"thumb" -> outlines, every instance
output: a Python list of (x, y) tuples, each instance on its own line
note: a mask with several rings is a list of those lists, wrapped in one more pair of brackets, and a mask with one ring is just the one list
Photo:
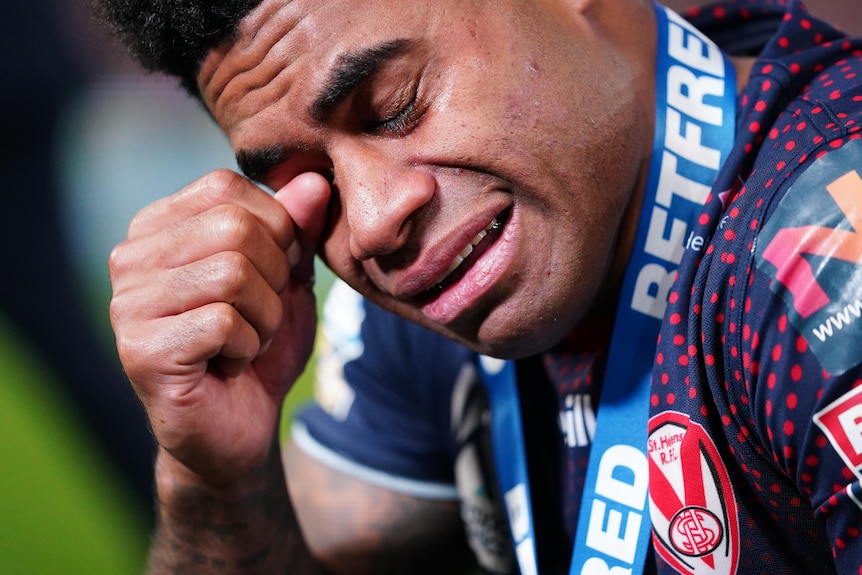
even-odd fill
[(295, 240), (287, 250), (292, 266), (292, 277), (301, 282), (308, 282), (313, 278), (314, 272), (313, 266), (314, 258), (326, 225), (328, 204), (331, 194), (330, 184), (321, 174), (309, 172), (299, 175), (275, 193), (275, 198), (285, 209), (295, 224)]

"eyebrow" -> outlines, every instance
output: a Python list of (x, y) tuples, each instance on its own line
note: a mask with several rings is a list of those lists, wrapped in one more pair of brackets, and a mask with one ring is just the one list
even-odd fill
[[(312, 120), (320, 124), (330, 116), (340, 104), (344, 102), (356, 88), (375, 73), (384, 63), (406, 52), (412, 43), (407, 39), (396, 39), (357, 51), (347, 52), (338, 57), (322, 88), (308, 108), (308, 113)], [(288, 159), (292, 148), (277, 144), (269, 147), (251, 150), (240, 150), (236, 155), (238, 167), (252, 181), (260, 182), (271, 170)]]
[(254, 150), (240, 150), (236, 155), (237, 164), (243, 173), (251, 180), (257, 182), (261, 182), (268, 172), (278, 165), (284, 162), (290, 154), (286, 146), (278, 145), (268, 147)]
[(331, 71), (323, 89), (319, 93), (309, 108), (308, 114), (316, 123), (321, 123), (363, 82), (372, 75), (387, 61), (404, 53), (411, 46), (411, 41), (407, 39), (396, 39), (378, 45), (340, 55)]

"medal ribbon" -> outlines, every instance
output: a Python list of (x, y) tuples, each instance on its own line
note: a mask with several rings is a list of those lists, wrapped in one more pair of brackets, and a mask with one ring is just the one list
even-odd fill
[[(733, 66), (718, 47), (674, 12), (656, 4), (658, 39), (657, 53), (655, 138), (646, 191), (632, 257), (624, 277), (586, 477), (570, 571), (570, 575), (642, 573), (651, 533), (647, 505), (648, 461), (646, 452), (651, 374), (657, 338), (673, 278), (685, 249), (702, 250), (703, 240), (690, 234), (689, 224), (706, 201), (718, 171), (734, 143), (736, 84)], [(514, 362), (480, 356), (479, 362), (491, 406), (491, 431), (495, 465), (521, 575), (538, 575), (529, 481)]]

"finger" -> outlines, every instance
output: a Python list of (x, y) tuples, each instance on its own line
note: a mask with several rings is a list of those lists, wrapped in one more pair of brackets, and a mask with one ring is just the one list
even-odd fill
[(116, 330), (118, 351), (128, 377), (143, 396), (158, 394), (158, 386), (165, 384), (194, 384), (207, 369), (210, 361), (217, 357), (229, 358), (230, 375), (238, 375), (259, 353), (260, 343), (256, 330), (231, 305), (219, 302), (196, 308), (180, 315), (147, 322), (121, 322)]
[(299, 247), (298, 253), (290, 254), (291, 250), (297, 250), (292, 245), (287, 251), (293, 260), (292, 275), (300, 281), (306, 281), (313, 277), (313, 261), (326, 226), (327, 209), (331, 194), (331, 188), (326, 179), (318, 173), (309, 172), (297, 176), (275, 194), (275, 198), (284, 208), (294, 223), (296, 239)]
[(235, 172), (224, 169), (209, 173), (173, 195), (158, 200), (140, 211), (131, 222), (128, 232), (128, 239), (135, 239), (162, 231), (183, 221), (222, 205), (234, 205), (243, 207), (257, 218), (268, 232), (275, 237), (282, 236), (290, 227), (289, 218), (269, 194), (246, 178)]
[(262, 341), (268, 340), (281, 323), (282, 305), (277, 292), (257, 270), (249, 260), (237, 252), (223, 252), (180, 268), (163, 272), (160, 278), (140, 287), (141, 301), (147, 302), (143, 314), (151, 318), (179, 315), (193, 309), (215, 302), (230, 303), (256, 331)]
[[(111, 257), (112, 277), (137, 279), (148, 284), (154, 283), (153, 274), (159, 270), (177, 269), (221, 254), (224, 262), (228, 271), (243, 272), (242, 261), (235, 255), (242, 255), (276, 291), (280, 291), (286, 283), (289, 276), (289, 268), (284, 249), (270, 234), (255, 216), (242, 207), (234, 205), (220, 205), (185, 220), (180, 221), (161, 232), (125, 242), (115, 249)], [(275, 202), (275, 209), (285, 214), (286, 229), (282, 232), (282, 243), (286, 244), (293, 239), (293, 228), (281, 206)]]

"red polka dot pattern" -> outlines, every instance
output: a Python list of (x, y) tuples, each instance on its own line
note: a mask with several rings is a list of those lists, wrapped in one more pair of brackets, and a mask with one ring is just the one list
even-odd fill
[[(823, 157), (862, 137), (862, 41), (844, 38), (807, 14), (796, 1), (768, 2), (743, 0), (723, 5), (722, 11), (698, 9), (687, 13), (697, 26), (716, 37), (773, 13), (776, 6), (787, 6), (777, 33), (769, 40), (740, 98), (737, 143), (717, 181), (703, 213), (694, 225), (694, 234), (707, 240), (701, 253), (687, 252), (670, 296), (654, 369), (651, 416), (669, 412), (683, 412), (707, 430), (722, 459), (712, 463), (725, 466), (730, 476), (740, 521), (738, 573), (862, 573), (862, 513), (860, 477), (848, 468), (823, 432), (812, 421), (813, 415), (862, 381), (861, 367), (835, 377), (825, 372), (802, 336), (788, 319), (786, 304), (770, 290), (770, 279), (752, 264), (759, 233), (786, 192), (803, 171)], [(661, 563), (659, 572), (674, 572)]]

